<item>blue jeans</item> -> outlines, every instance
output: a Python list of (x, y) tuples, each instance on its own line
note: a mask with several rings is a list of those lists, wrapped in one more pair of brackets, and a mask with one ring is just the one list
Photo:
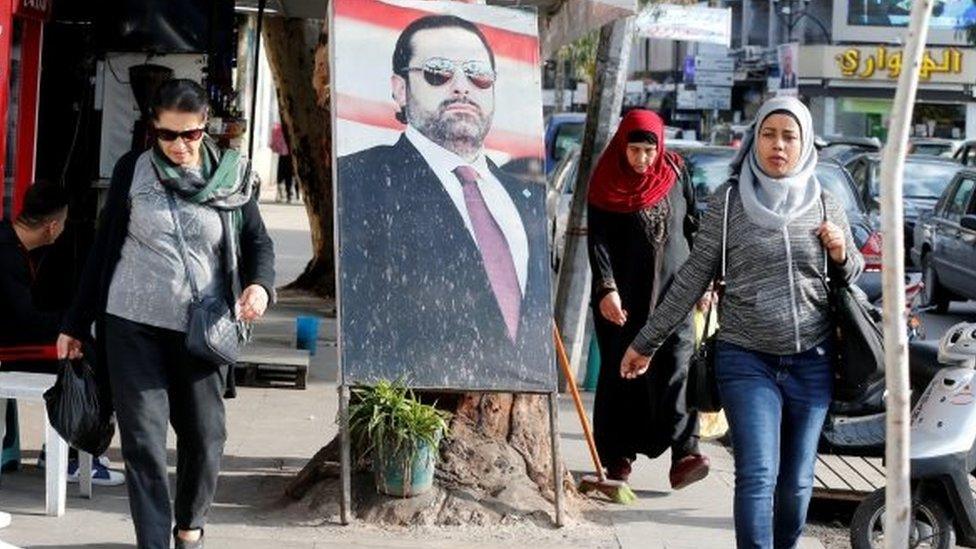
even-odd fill
[(794, 547), (802, 533), (811, 496), (818, 440), (832, 395), (832, 367), (829, 341), (802, 353), (782, 356), (753, 351), (730, 343), (718, 342), (716, 374), (721, 398), (731, 429), (735, 467), (734, 519), (738, 549), (785, 549)]

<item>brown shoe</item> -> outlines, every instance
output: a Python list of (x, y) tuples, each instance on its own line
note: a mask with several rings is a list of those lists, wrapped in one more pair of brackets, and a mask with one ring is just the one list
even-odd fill
[(628, 479), (632, 471), (632, 460), (625, 458), (617, 458), (610, 462), (607, 467), (607, 479), (626, 482)]
[(673, 463), (669, 474), (669, 478), (672, 489), (679, 490), (705, 478), (708, 474), (710, 469), (710, 461), (707, 456), (699, 454), (691, 454)]

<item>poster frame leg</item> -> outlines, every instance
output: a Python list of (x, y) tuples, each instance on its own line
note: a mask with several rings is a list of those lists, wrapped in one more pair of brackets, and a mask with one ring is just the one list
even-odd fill
[(350, 524), (351, 511), (352, 507), (351, 484), (351, 442), (349, 434), (349, 419), (348, 414), (350, 389), (344, 384), (340, 384), (339, 389), (340, 439), (340, 482), (341, 486), (340, 507), (340, 523), (344, 526)]

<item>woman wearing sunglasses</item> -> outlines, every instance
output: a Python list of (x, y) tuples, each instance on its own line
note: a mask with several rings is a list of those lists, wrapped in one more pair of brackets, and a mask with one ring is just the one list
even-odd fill
[[(696, 225), (693, 189), (682, 159), (666, 149), (663, 120), (654, 112), (639, 109), (628, 112), (594, 170), (588, 195), (589, 253), (593, 276), (592, 301), (595, 329), (603, 365), (618, 365), (630, 343), (643, 326), (689, 253), (691, 235)], [(626, 481), (638, 453), (655, 459), (670, 448), (672, 465), (669, 477), (672, 488), (679, 489), (707, 476), (710, 461), (699, 452), (697, 413), (686, 410), (685, 393), (688, 365), (694, 343), (690, 320), (686, 321), (662, 346), (660, 368), (639, 379), (624, 380), (614, 368), (601, 368), (594, 406), (595, 437), (598, 451), (611, 479)]]
[[(247, 322), (262, 317), (273, 294), (274, 252), (252, 193), (255, 180), (247, 160), (235, 150), (222, 150), (204, 133), (209, 109), (204, 88), (191, 80), (171, 80), (159, 86), (152, 105), (155, 141), (150, 151), (125, 155), (115, 167), (106, 206), (75, 302), (68, 314), (57, 346), (60, 357), (80, 355), (79, 340), (89, 333), (93, 322), (108, 369), (128, 479), (129, 500), (139, 548), (168, 549), (172, 535), (178, 548), (203, 548), (203, 529), (214, 495), (226, 433), (223, 396), (233, 396), (233, 365), (215, 365), (189, 354), (186, 343), (188, 312), (194, 294), (233, 301), (238, 319)], [(175, 505), (171, 506), (167, 477), (166, 450), (167, 419), (177, 435), (177, 475)]]

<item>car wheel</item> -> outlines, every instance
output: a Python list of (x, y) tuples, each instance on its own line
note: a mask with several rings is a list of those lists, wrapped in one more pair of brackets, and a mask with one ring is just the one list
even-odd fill
[(921, 263), (922, 267), (924, 288), (923, 291), (923, 305), (927, 307), (934, 307), (935, 313), (944, 314), (948, 311), (949, 303), (946, 290), (941, 287), (931, 259), (931, 253), (925, 253), (922, 257)]

